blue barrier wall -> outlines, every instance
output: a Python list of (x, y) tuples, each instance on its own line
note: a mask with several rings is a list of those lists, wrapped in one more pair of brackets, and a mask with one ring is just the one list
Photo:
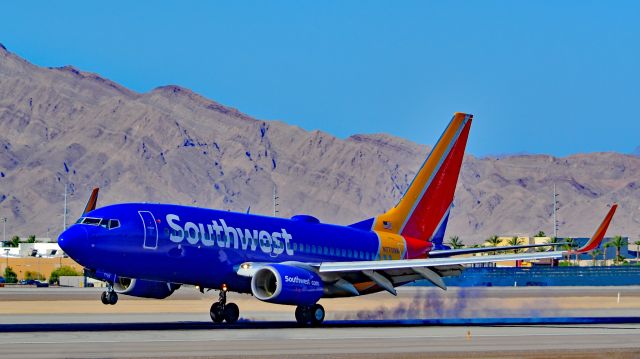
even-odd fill
[[(640, 285), (640, 264), (630, 266), (590, 267), (556, 267), (504, 268), (500, 267), (466, 268), (460, 276), (447, 277), (443, 278), (447, 286), (460, 287), (491, 286), (609, 286)], [(417, 281), (414, 285), (433, 286), (429, 281)]]

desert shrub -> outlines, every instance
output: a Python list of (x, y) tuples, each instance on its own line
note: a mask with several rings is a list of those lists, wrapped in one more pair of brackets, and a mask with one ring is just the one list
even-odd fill
[(49, 283), (53, 284), (58, 282), (60, 276), (79, 276), (83, 274), (81, 273), (80, 273), (73, 268), (68, 266), (62, 266), (52, 271), (52, 272), (50, 276)]

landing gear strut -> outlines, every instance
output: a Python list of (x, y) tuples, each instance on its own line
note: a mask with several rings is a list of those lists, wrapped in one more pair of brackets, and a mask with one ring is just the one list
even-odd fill
[(297, 306), (295, 313), (296, 320), (300, 325), (309, 326), (315, 326), (320, 325), (323, 321), (325, 317), (325, 311), (323, 307), (319, 304), (315, 304), (310, 306)]
[(210, 317), (214, 323), (220, 323), (224, 321), (230, 324), (235, 323), (239, 318), (239, 310), (238, 306), (234, 303), (226, 303), (227, 292), (227, 288), (224, 284), (220, 290), (219, 299), (217, 302), (213, 303), (210, 309)]
[(118, 296), (116, 292), (114, 291), (113, 287), (114, 286), (110, 283), (107, 284), (107, 289), (106, 291), (102, 293), (101, 298), (102, 303), (106, 305), (114, 305), (116, 304), (118, 300)]

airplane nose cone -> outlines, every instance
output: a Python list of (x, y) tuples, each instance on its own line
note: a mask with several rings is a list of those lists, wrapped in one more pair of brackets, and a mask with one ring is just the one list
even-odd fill
[(61, 249), (68, 255), (74, 258), (78, 257), (77, 256), (83, 249), (88, 247), (88, 235), (86, 229), (81, 226), (73, 225), (63, 232), (58, 238), (58, 243)]

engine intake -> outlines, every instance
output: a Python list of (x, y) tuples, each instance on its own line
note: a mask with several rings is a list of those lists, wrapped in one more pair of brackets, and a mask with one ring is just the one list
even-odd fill
[(309, 305), (314, 304), (322, 297), (324, 290), (323, 282), (319, 276), (314, 272), (306, 269), (284, 264), (274, 264), (259, 269), (252, 278), (251, 287), (253, 295), (258, 299), (267, 302), (279, 304), (302, 305)]

